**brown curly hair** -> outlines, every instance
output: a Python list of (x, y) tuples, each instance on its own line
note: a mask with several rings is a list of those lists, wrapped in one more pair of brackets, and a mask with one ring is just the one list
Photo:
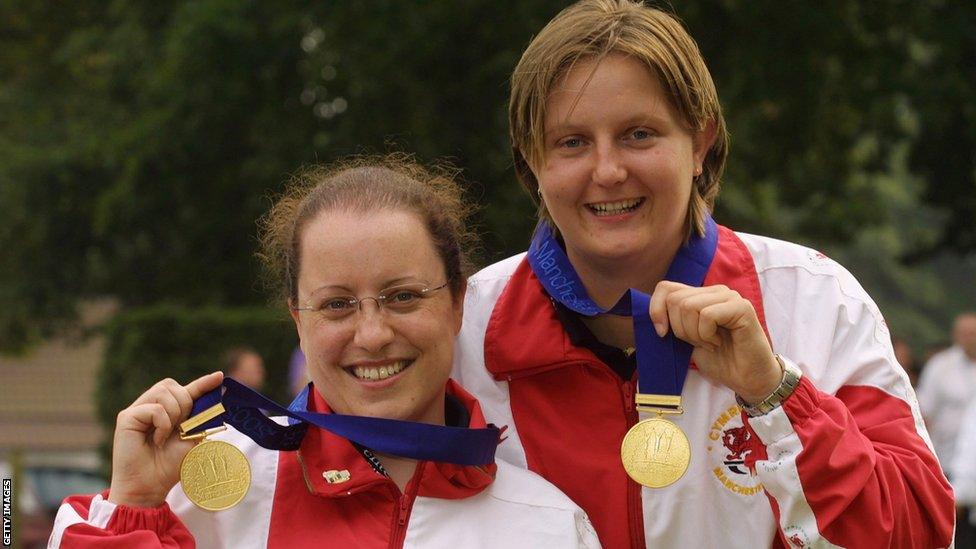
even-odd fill
[(303, 228), (321, 212), (337, 209), (371, 212), (383, 209), (403, 210), (417, 214), (424, 222), (444, 266), (449, 286), (455, 298), (460, 296), (467, 277), (474, 271), (471, 255), (477, 239), (467, 225), (467, 220), (475, 209), (463, 199), (463, 191), (456, 181), (459, 170), (444, 162), (429, 166), (420, 165), (411, 155), (401, 153), (349, 157), (326, 166), (313, 166), (303, 169), (291, 179), (284, 192), (275, 202), (270, 211), (259, 220), (260, 258), (266, 267), (267, 283), (274, 289), (277, 298), (284, 298), (293, 304), (297, 298), (297, 283), (301, 265), (300, 246)]

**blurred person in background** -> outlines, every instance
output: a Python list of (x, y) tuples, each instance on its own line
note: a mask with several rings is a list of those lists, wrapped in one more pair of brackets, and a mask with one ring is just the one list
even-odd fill
[[(976, 312), (963, 312), (955, 318), (952, 330), (952, 346), (933, 355), (926, 364), (921, 374), (918, 387), (919, 406), (927, 424), (934, 447), (942, 465), (955, 491), (957, 499), (957, 514), (956, 547), (976, 547), (976, 533), (969, 518), (969, 507), (973, 506), (976, 492), (973, 467), (976, 463), (976, 451), (973, 447), (976, 430), (966, 421), (972, 421), (976, 412), (972, 410), (976, 402), (976, 317)], [(957, 456), (957, 447), (961, 453)]]
[(951, 490), (928, 443), (912, 389), (893, 352), (884, 320), (873, 301), (845, 268), (812, 249), (719, 226), (711, 216), (728, 153), (728, 134), (713, 79), (695, 42), (678, 20), (662, 10), (627, 0), (583, 0), (563, 10), (533, 38), (511, 76), (510, 129), (516, 176), (538, 207), (539, 222), (528, 251), (490, 266), (470, 278), (455, 377), (484, 401), (487, 416), (511, 429), (499, 453), (555, 483), (589, 513), (605, 547), (944, 547), (950, 545), (955, 512)]
[(921, 411), (926, 422), (936, 453), (944, 467), (948, 469), (954, 458), (956, 440), (962, 421), (963, 414), (976, 391), (976, 313), (964, 312), (955, 318), (952, 330), (952, 346), (933, 355), (926, 364), (920, 376), (917, 394)]
[[(478, 401), (449, 378), (469, 271), (468, 246), (473, 237), (463, 223), (469, 211), (451, 171), (429, 171), (399, 156), (355, 160), (300, 174), (263, 222), (263, 256), (290, 310), (313, 383), (282, 414), (299, 423), (283, 425), (253, 414), (241, 423), (234, 418), (259, 406), (234, 406), (226, 395), (242, 388), (216, 372), (183, 385), (169, 378), (156, 384), (118, 415), (113, 450), (111, 487), (106, 493), (68, 498), (60, 510), (49, 547), (124, 548), (422, 548), (598, 548), (596, 535), (581, 509), (540, 476), (493, 459), (502, 430), (486, 424)], [(195, 444), (176, 433), (202, 395), (221, 395), (228, 412), (217, 418), (234, 426), (196, 447), (230, 442), (246, 454), (253, 479), (236, 506), (213, 510), (195, 507), (176, 481), (224, 498), (223, 489), (244, 476), (230, 470), (225, 453), (180, 465)], [(335, 425), (346, 425), (349, 438), (334, 433)], [(289, 448), (274, 444), (287, 438), (297, 445)], [(191, 483), (180, 471), (188, 467)]]
[(914, 357), (914, 353), (910, 345), (906, 340), (896, 337), (892, 337), (892, 344), (896, 360), (906, 372), (913, 387), (917, 387), (919, 374), (917, 365)]
[(962, 424), (957, 438), (955, 455), (952, 462), (947, 464), (956, 498), (957, 510), (957, 525), (956, 548), (976, 548), (976, 398), (973, 398), (962, 418)]
[(228, 376), (257, 391), (263, 388), (266, 374), (264, 362), (259, 353), (251, 347), (242, 346), (226, 350), (222, 358), (222, 371)]

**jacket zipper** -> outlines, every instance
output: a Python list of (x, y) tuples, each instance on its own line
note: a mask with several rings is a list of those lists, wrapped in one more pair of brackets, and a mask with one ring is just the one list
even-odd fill
[[(628, 514), (628, 519), (630, 530), (631, 547), (638, 549), (644, 547), (641, 487), (632, 479), (628, 475), (627, 480)], [(624, 404), (625, 418), (628, 429), (637, 423), (639, 418), (634, 403), (634, 381), (626, 381), (621, 386)]]
[[(628, 520), (630, 531), (631, 546), (635, 549), (641, 549), (645, 547), (643, 526), (642, 503), (642, 491), (641, 486), (627, 476)], [(639, 418), (634, 402), (635, 380), (620, 383), (621, 394), (624, 406), (624, 418), (628, 429), (637, 423)], [(522, 370), (515, 373), (507, 373), (495, 378), (501, 380), (510, 381), (570, 365), (580, 364), (580, 361), (568, 361)], [(584, 366), (590, 367), (591, 363), (583, 362)], [(609, 374), (604, 367), (599, 369)], [(615, 379), (619, 380), (616, 374), (612, 374)]]
[(405, 492), (400, 493), (399, 489), (394, 486), (393, 491), (395, 495), (399, 494), (393, 518), (393, 523), (392, 534), (390, 538), (390, 549), (402, 549), (405, 541), (406, 533), (409, 519), (423, 473), (423, 469), (426, 465), (426, 462), (419, 463), (414, 477), (406, 487)]

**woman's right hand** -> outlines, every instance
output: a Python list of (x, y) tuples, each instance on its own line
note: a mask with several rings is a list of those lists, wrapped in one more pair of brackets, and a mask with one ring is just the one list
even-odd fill
[(223, 372), (215, 372), (197, 379), (184, 386), (172, 379), (166, 379), (155, 384), (118, 415), (113, 444), (112, 473), (109, 501), (118, 504), (136, 507), (157, 507), (163, 503), (168, 493), (178, 481), (182, 459), (198, 441), (185, 441), (180, 439), (178, 426), (189, 417), (194, 401), (220, 385), (223, 379)]

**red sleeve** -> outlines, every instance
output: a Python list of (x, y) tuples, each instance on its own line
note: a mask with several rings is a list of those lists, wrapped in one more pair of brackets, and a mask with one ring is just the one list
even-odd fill
[(72, 496), (65, 500), (58, 512), (48, 547), (114, 549), (154, 549), (158, 548), (175, 549), (193, 549), (196, 545), (192, 536), (183, 524), (166, 503), (156, 508), (139, 508), (113, 504), (106, 500), (108, 492), (98, 495)]
[(784, 402), (783, 407), (761, 417), (746, 420), (767, 447), (755, 465), (767, 491), (778, 505), (783, 538), (799, 548), (819, 541), (842, 547), (948, 547), (952, 538), (955, 513), (952, 491), (934, 455), (920, 434), (921, 427), (909, 403), (877, 387), (865, 385), (844, 385), (833, 396), (819, 390), (804, 376), (794, 394)]

